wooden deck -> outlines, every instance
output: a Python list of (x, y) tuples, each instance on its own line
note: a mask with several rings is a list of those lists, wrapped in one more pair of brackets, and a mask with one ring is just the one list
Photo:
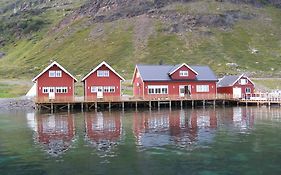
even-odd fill
[(271, 96), (267, 94), (253, 94), (252, 96), (245, 98), (245, 97), (237, 99), (227, 94), (219, 94), (217, 95), (194, 95), (184, 97), (174, 96), (150, 96), (146, 98), (134, 97), (128, 96), (108, 97), (102, 98), (84, 99), (84, 97), (76, 97), (72, 99), (66, 98), (58, 98), (51, 100), (47, 98), (35, 99), (35, 103), (38, 110), (45, 109), (53, 111), (60, 110), (67, 110), (80, 109), (81, 111), (88, 110), (109, 109), (116, 108), (124, 110), (126, 108), (133, 108), (138, 109), (139, 107), (148, 108), (159, 108), (162, 106), (167, 106), (171, 109), (173, 106), (178, 107), (190, 106), (190, 107), (211, 105), (213, 106), (229, 104), (238, 105), (245, 105), (243, 106), (252, 105), (257, 105), (255, 106), (266, 105), (270, 106), (273, 105), (281, 105), (281, 96)]

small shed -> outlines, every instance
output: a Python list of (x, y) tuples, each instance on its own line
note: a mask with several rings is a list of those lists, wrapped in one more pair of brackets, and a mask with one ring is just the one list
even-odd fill
[(218, 94), (223, 94), (228, 95), (232, 98), (249, 98), (254, 92), (255, 88), (255, 84), (246, 76), (242, 74), (243, 75), (233, 75), (225, 76), (219, 80), (219, 81), (217, 85), (217, 90)]

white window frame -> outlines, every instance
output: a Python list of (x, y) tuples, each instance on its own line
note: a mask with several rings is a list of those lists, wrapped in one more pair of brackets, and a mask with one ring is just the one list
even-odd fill
[(241, 85), (245, 85), (248, 84), (248, 79), (242, 78), (244, 79), (240, 79), (240, 83)]
[(91, 86), (91, 93), (103, 92), (106, 93), (115, 93), (115, 86)]
[(196, 92), (209, 92), (210, 90), (209, 85), (196, 85)]
[[(245, 92), (246, 94), (250, 94), (251, 92), (251, 88), (247, 87), (246, 89), (245, 87)], [(248, 92), (246, 91), (249, 90)]]
[(48, 94), (49, 92), (49, 87), (43, 87), (42, 90), (43, 95), (44, 94)]
[(181, 78), (182, 77), (188, 77), (189, 73), (188, 75), (188, 71), (181, 71), (179, 73)]
[(56, 77), (62, 77), (62, 71), (60, 70), (57, 71), (51, 70), (49, 72), (49, 77), (53, 77), (51, 78)]
[(149, 85), (148, 88), (148, 94), (168, 94), (169, 90), (168, 92), (168, 85)]
[(97, 73), (97, 77), (109, 77), (109, 70), (98, 70)]
[(56, 77), (56, 71), (54, 71), (50, 70), (49, 73), (49, 77)]
[(62, 71), (60, 69), (59, 71), (55, 71), (56, 77), (62, 77)]

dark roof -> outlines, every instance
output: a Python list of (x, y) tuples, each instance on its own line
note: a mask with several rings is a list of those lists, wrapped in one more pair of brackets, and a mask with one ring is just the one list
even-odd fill
[(220, 79), (218, 83), (218, 87), (228, 87), (233, 85), (241, 76), (242, 75), (232, 75), (228, 76), (224, 76), (222, 79)]
[[(171, 81), (172, 79), (170, 78), (169, 73), (173, 71), (174, 69), (178, 68), (179, 65), (137, 65), (137, 67), (141, 76), (144, 82), (145, 81)], [(199, 81), (217, 81), (217, 78), (213, 71), (207, 66), (189, 66), (199, 74), (196, 76), (196, 80)]]

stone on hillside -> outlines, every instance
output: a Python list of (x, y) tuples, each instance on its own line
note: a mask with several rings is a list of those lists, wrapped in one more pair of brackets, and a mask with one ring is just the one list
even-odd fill
[(5, 53), (4, 52), (0, 52), (0, 59), (4, 57), (5, 55)]

